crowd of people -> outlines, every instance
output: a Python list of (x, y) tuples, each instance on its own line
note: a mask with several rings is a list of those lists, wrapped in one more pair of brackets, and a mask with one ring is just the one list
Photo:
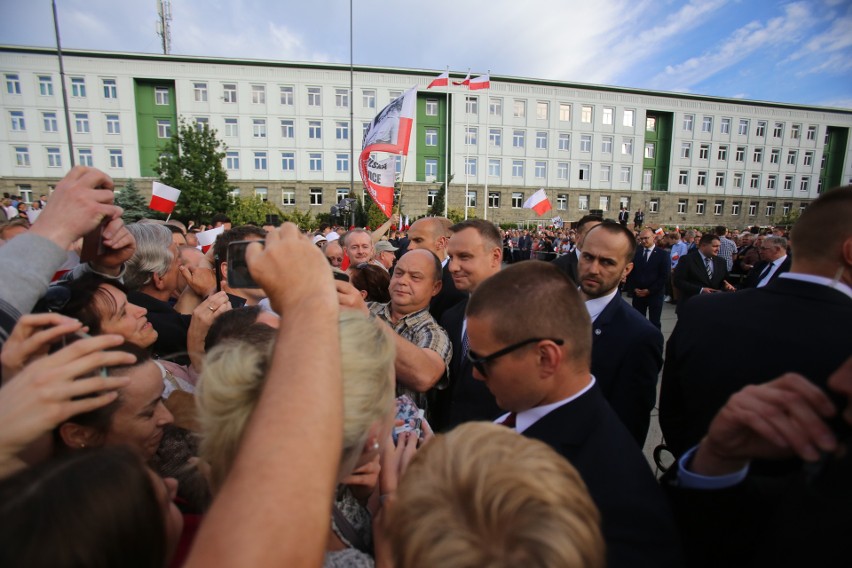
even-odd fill
[[(397, 567), (550, 566), (555, 567), (848, 565), (852, 559), (844, 542), (852, 526), (852, 187), (832, 189), (811, 204), (791, 230), (652, 230), (622, 211), (616, 221), (589, 214), (564, 229), (504, 231), (489, 221), (423, 217), (401, 232), (396, 215), (374, 231), (361, 228), (233, 225), (224, 213), (198, 224), (149, 220), (124, 224), (106, 173), (76, 166), (39, 205), (34, 219), (15, 218), (11, 197), (0, 232), (0, 258), (9, 269), (0, 272), (0, 524), (0, 566), (264, 566)], [(658, 480), (642, 452), (656, 405), (665, 440), (656, 453), (677, 458)], [(678, 323), (665, 346), (660, 321), (664, 302), (677, 303)], [(196, 239), (208, 223), (223, 230), (206, 253)], [(95, 231), (102, 236), (96, 253), (81, 253), (80, 240)], [(250, 280), (237, 280), (243, 252)]]

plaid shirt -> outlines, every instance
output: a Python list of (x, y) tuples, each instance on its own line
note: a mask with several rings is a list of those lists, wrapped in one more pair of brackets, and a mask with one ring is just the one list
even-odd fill
[[(390, 303), (367, 302), (370, 313), (386, 322), (398, 335), (419, 347), (433, 350), (441, 356), (447, 369), (452, 357), (452, 347), (447, 333), (435, 320), (428, 311), (428, 306), (422, 310), (404, 316), (395, 325), (391, 319), (391, 312)], [(408, 394), (419, 408), (427, 410), (427, 393), (416, 392), (397, 383), (396, 391), (398, 396), (404, 394)], [(433, 388), (442, 389), (448, 385), (446, 369), (445, 374)]]
[(725, 237), (720, 237), (720, 246), (719, 257), (725, 259), (728, 272), (732, 271), (733, 261), (733, 257), (737, 251), (737, 247), (735, 242)]

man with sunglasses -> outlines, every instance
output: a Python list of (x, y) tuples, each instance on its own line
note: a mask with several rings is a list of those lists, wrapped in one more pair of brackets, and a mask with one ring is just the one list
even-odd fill
[(624, 566), (679, 566), (679, 550), (670, 511), (642, 453), (604, 398), (597, 380), (589, 371), (592, 346), (591, 319), (576, 287), (562, 272), (548, 262), (514, 264), (478, 285), (467, 305), (467, 329), (470, 347), (468, 355), (474, 378), (484, 382), (502, 409), (509, 412), (495, 421), (526, 435), (547, 443), (578, 469), (604, 519), (602, 529), (607, 548), (607, 565), (613, 568)]

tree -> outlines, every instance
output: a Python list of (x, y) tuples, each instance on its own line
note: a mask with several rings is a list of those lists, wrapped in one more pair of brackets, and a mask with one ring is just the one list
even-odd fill
[(295, 224), (302, 230), (309, 230), (313, 228), (314, 221), (312, 213), (308, 210), (303, 213), (296, 209), (295, 209), (290, 213), (285, 216), (285, 220)]
[(427, 214), (429, 216), (444, 216), (444, 211), (446, 195), (446, 187), (443, 182), (433, 202), (432, 206), (428, 209)]
[(133, 180), (129, 179), (122, 190), (115, 193), (114, 204), (123, 208), (122, 218), (126, 224), (136, 222), (144, 218), (150, 218), (155, 217), (156, 213), (148, 208), (148, 203), (136, 187)]
[(236, 199), (229, 210), (229, 216), (233, 226), (248, 224), (260, 226), (266, 224), (267, 215), (278, 215), (280, 220), (284, 220), (285, 216), (280, 209), (273, 204), (263, 200), (260, 196), (255, 195), (251, 197), (241, 197)]
[(216, 131), (205, 124), (200, 128), (194, 123), (181, 119), (177, 129), (166, 144), (155, 169), (162, 183), (179, 189), (181, 193), (173, 215), (184, 220), (192, 219), (201, 222), (210, 218), (214, 213), (226, 213), (232, 204), (227, 174), (222, 162), (225, 156), (226, 145), (218, 139)]

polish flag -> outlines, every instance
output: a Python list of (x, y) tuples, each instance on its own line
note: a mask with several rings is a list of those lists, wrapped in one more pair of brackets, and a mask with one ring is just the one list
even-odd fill
[(197, 239), (203, 253), (205, 253), (212, 247), (215, 242), (217, 237), (224, 232), (224, 225), (217, 228), (204, 231), (197, 234)]
[(470, 74), (468, 71), (468, 73), (464, 80), (460, 82), (453, 81), (453, 85), (460, 86), (465, 85), (465, 86), (469, 85), (471, 80)]
[(490, 75), (482, 75), (469, 80), (469, 89), (471, 90), (490, 89)]
[(654, 232), (655, 234), (660, 235), (664, 235), (665, 233), (664, 229), (662, 227), (658, 227)]
[(449, 76), (449, 72), (444, 72), (433, 80), (430, 83), (427, 87), (428, 90), (434, 87), (448, 86)]
[(152, 197), (148, 208), (170, 215), (173, 211), (181, 191), (177, 189), (155, 181), (152, 187)]
[(538, 215), (542, 215), (553, 208), (552, 207), (546, 195), (545, 190), (541, 188), (526, 200), (523, 205), (523, 208), (534, 210)]

